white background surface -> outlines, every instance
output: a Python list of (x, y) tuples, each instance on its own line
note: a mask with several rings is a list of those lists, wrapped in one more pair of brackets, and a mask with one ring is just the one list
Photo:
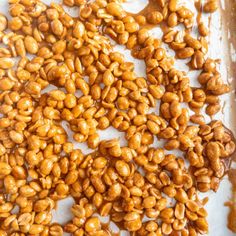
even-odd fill
[[(217, 193), (200, 194), (202, 197), (209, 196), (209, 201), (206, 208), (209, 214), (208, 218), (209, 224), (209, 236), (231, 236), (236, 235), (227, 229), (227, 218), (228, 208), (224, 206), (224, 202), (228, 201), (231, 195), (230, 184), (225, 176)], [(220, 13), (219, 12), (212, 15), (211, 26), (210, 43), (208, 56), (214, 58), (220, 58), (222, 61), (220, 68), (223, 77), (226, 81), (231, 79), (227, 74), (227, 67), (225, 63), (225, 48), (226, 46), (221, 39), (222, 35)], [(61, 223), (65, 223), (70, 220), (71, 216), (70, 211), (70, 207), (74, 201), (70, 198), (59, 202), (57, 210), (54, 213), (54, 221)], [(231, 105), (230, 98), (230, 94), (222, 96), (221, 102), (224, 106), (223, 113), (222, 112), (216, 116), (217, 119), (221, 119), (225, 125), (235, 132), (235, 127), (230, 120)], [(125, 53), (127, 61), (133, 61), (135, 64), (135, 70), (138, 76), (145, 76), (144, 62), (133, 59), (128, 50), (124, 50), (124, 48), (120, 46), (115, 46), (115, 49)], [(147, 0), (128, 0), (124, 5), (125, 9), (128, 11), (136, 12), (142, 9), (147, 4)], [(120, 136), (122, 141), (123, 134), (116, 131), (112, 128), (110, 128), (105, 131), (100, 132), (101, 138), (104, 139), (109, 139)], [(6, 0), (0, 0), (0, 11), (7, 15), (8, 5)], [(183, 70), (188, 71), (188, 68), (185, 64), (186, 61), (181, 60), (181, 62), (176, 62), (176, 68)], [(193, 86), (197, 86), (196, 79), (196, 74), (192, 71), (188, 74), (192, 79), (191, 81)], [(162, 33), (159, 28), (155, 28), (150, 31), (157, 37), (161, 37)], [(194, 0), (186, 0), (185, 3), (192, 9), (194, 9)], [(75, 146), (82, 148), (85, 153), (91, 151), (84, 145), (78, 144)], [(77, 10), (73, 11), (69, 10), (69, 12), (75, 16), (79, 13)], [(50, 0), (43, 0), (43, 2), (48, 3), (53, 2)], [(208, 15), (205, 16), (206, 23), (208, 21)], [(169, 54), (174, 54), (171, 50), (168, 49)], [(122, 232), (122, 236), (130, 234)], [(60, 2), (59, 0), (54, 2)]]

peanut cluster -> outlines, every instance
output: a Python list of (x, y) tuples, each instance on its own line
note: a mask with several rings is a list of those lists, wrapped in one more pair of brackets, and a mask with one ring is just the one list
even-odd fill
[[(39, 0), (9, 0), (10, 20), (0, 14), (0, 41), (5, 46), (0, 48), (0, 127), (0, 236), (48, 235), (61, 236), (65, 232), (75, 236), (108, 236), (113, 234), (111, 230), (104, 227), (98, 216), (109, 216), (111, 221), (134, 236), (155, 236), (168, 235), (194, 236), (208, 232), (207, 213), (204, 207), (208, 199), (199, 200), (197, 192), (217, 191), (220, 181), (228, 167), (227, 163), (235, 149), (235, 143), (231, 134), (220, 121), (214, 120), (206, 124), (204, 117), (204, 110), (210, 117), (220, 111), (220, 100), (219, 96), (229, 91), (229, 86), (224, 83), (217, 69), (217, 60), (206, 58), (208, 47), (207, 39), (208, 31), (203, 22), (198, 24), (199, 38), (191, 36), (194, 19), (193, 12), (179, 4), (177, 0), (155, 0), (156, 10), (134, 16), (125, 12), (119, 0), (97, 0), (90, 2), (83, 0), (64, 0), (63, 4), (72, 7), (79, 6), (79, 17), (73, 17), (66, 13), (63, 6), (55, 3), (47, 5)], [(187, 74), (174, 68), (175, 59), (168, 55), (163, 46), (163, 41), (176, 51), (176, 57), (183, 59), (190, 58), (190, 68), (203, 71), (198, 77), (199, 87), (192, 87)], [(73, 216), (70, 222), (63, 225), (52, 223), (52, 210), (56, 208), (57, 201), (72, 196), (75, 202), (71, 209)], [(130, 50), (133, 57), (144, 61), (146, 66), (146, 77), (140, 77), (134, 73), (134, 64), (126, 61), (124, 55), (114, 51), (107, 35)], [(121, 146), (119, 138), (108, 140), (100, 140), (99, 130), (105, 130), (111, 126), (125, 135), (126, 145)], [(163, 40), (150, 36), (147, 26), (165, 25)], [(217, 9), (217, 1), (210, 0), (203, 7), (204, 12), (211, 13)], [(94, 151), (86, 155), (79, 149), (74, 147), (75, 142), (84, 143)], [(66, 123), (73, 136), (72, 141), (61, 122)], [(178, 31), (173, 28), (179, 24), (183, 24), (187, 31)], [(154, 146), (154, 138), (164, 141), (164, 145)], [(58, 87), (47, 92), (50, 84)], [(173, 153), (172, 149), (181, 151), (179, 155)], [(190, 110), (195, 111), (190, 116)]]

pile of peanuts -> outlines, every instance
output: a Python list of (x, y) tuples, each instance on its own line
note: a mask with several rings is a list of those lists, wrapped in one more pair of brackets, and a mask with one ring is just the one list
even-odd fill
[[(227, 168), (227, 163), (235, 148), (234, 138), (221, 121), (213, 120), (206, 125), (204, 112), (211, 116), (220, 111), (220, 100), (219, 96), (229, 91), (229, 86), (224, 83), (217, 69), (218, 60), (206, 58), (208, 47), (207, 36), (209, 31), (202, 21), (198, 26), (199, 35), (197, 39), (190, 35), (195, 17), (192, 11), (179, 4), (177, 0), (155, 0), (158, 10), (150, 11), (145, 15), (132, 16), (123, 10), (120, 0), (64, 0), (62, 3), (70, 7), (79, 6), (79, 16), (72, 18), (64, 9), (62, 5), (54, 3), (47, 5), (39, 0), (9, 0), (10, 20), (0, 14), (0, 42), (4, 45), (0, 49), (0, 120), (0, 236), (48, 235), (61, 236), (66, 232), (76, 236), (106, 236), (113, 235), (113, 231), (103, 225), (98, 216), (107, 216), (122, 229), (129, 231), (131, 236), (194, 236), (208, 232), (207, 213), (204, 207), (208, 199), (199, 200), (198, 192), (216, 191)], [(180, 59), (189, 58), (192, 69), (202, 70), (197, 79), (200, 87), (191, 87), (187, 74), (174, 68), (175, 59), (167, 54), (161, 42), (167, 43), (176, 53), (176, 57)], [(73, 218), (64, 225), (52, 223), (52, 212), (56, 207), (57, 201), (69, 197), (74, 197), (75, 202), (71, 209)], [(146, 66), (146, 77), (138, 77), (134, 71), (134, 64), (125, 60), (124, 55), (113, 50), (109, 37), (130, 50), (133, 57), (144, 61)], [(127, 144), (121, 147), (119, 138), (108, 140), (100, 140), (98, 130), (105, 130), (111, 126), (124, 134)], [(147, 24), (155, 26), (166, 25), (163, 40), (150, 36)], [(217, 0), (208, 0), (202, 9), (207, 13), (213, 13), (217, 8)], [(74, 142), (85, 143), (94, 151), (86, 155), (81, 150), (74, 147)], [(66, 123), (73, 134), (73, 143), (62, 125), (62, 121)], [(174, 27), (181, 24), (187, 29), (183, 32), (175, 30)], [(154, 138), (164, 141), (163, 145), (153, 146)], [(50, 84), (58, 87), (48, 92), (44, 91)], [(172, 151), (179, 150), (181, 154), (175, 155)]]

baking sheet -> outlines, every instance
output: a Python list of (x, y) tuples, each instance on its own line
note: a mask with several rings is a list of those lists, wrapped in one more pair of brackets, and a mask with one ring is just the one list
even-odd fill
[[(219, 189), (217, 193), (212, 192), (205, 194), (200, 194), (200, 197), (209, 197), (209, 201), (206, 207), (209, 214), (208, 218), (209, 226), (209, 236), (231, 236), (236, 235), (227, 229), (227, 220), (228, 208), (224, 206), (224, 202), (229, 201), (231, 194), (231, 187), (226, 175), (222, 181)], [(222, 26), (223, 24), (220, 12), (212, 14), (210, 21), (208, 18), (209, 15), (203, 15), (205, 23), (209, 21), (210, 29), (210, 35), (209, 40), (210, 42), (208, 56), (217, 59), (217, 58), (221, 59), (220, 71), (224, 80), (231, 83), (233, 78), (230, 76), (229, 60), (229, 56), (236, 60), (236, 54), (232, 47), (228, 45), (227, 38)], [(223, 110), (214, 117), (220, 120), (236, 134), (236, 123), (233, 123), (231, 115), (234, 108), (233, 106), (232, 99), (234, 91), (221, 97), (221, 103), (223, 106)], [(63, 200), (59, 201), (57, 210), (53, 211), (53, 221), (64, 224), (71, 219), (70, 207), (73, 205), (73, 198), (68, 198)], [(126, 61), (131, 61), (135, 63), (135, 71), (138, 76), (145, 76), (145, 69), (144, 64), (142, 61), (132, 58), (129, 51), (124, 49), (122, 46), (115, 46), (115, 50), (119, 51), (125, 54)], [(134, 13), (143, 9), (148, 2), (147, 0), (127, 0), (123, 5), (126, 10)], [(198, 84), (196, 78), (198, 72), (188, 71), (189, 69), (185, 64), (188, 60), (176, 61), (176, 68), (186, 71), (191, 79), (191, 83), (194, 87)], [(113, 128), (98, 132), (100, 133), (101, 139), (110, 139), (114, 137), (120, 137), (124, 145), (125, 142), (123, 136), (124, 135)], [(0, 6), (1, 12), (9, 16), (7, 13), (8, 5), (7, 0), (0, 0)], [(151, 33), (156, 37), (161, 37), (162, 33), (160, 28), (152, 28)], [(185, 3), (188, 7), (195, 11), (194, 4), (194, 0), (186, 0)], [(82, 149), (84, 153), (88, 153), (91, 151), (83, 144), (76, 144), (76, 146)], [(68, 9), (69, 14), (76, 16), (78, 13), (78, 9)], [(166, 47), (169, 54), (174, 55), (173, 51)], [(228, 56), (226, 52), (231, 47), (231, 54)], [(43, 2), (49, 4), (52, 0), (43, 0)], [(130, 235), (126, 232), (122, 232), (121, 236)], [(220, 1), (224, 10), (225, 5), (224, 1)], [(72, 137), (67, 128), (71, 141)], [(46, 92), (52, 88), (47, 88)], [(210, 121), (209, 116), (207, 121)], [(153, 146), (157, 145), (155, 142)], [(60, 1), (54, 1), (55, 2), (62, 2)]]

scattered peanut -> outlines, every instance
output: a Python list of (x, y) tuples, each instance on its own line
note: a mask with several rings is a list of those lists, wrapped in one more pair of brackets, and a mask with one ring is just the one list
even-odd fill
[[(77, 236), (88, 235), (107, 236), (112, 234), (101, 222), (97, 215), (106, 216), (133, 235), (196, 235), (208, 232), (207, 213), (204, 207), (205, 202), (198, 199), (198, 192), (216, 191), (225, 172), (224, 161), (230, 157), (236, 148), (231, 134), (220, 121), (213, 121), (206, 125), (201, 109), (206, 104), (206, 113), (211, 116), (220, 111), (219, 96), (229, 91), (229, 86), (223, 83), (216, 66), (217, 60), (205, 59), (207, 44), (204, 37), (208, 36), (208, 30), (202, 22), (197, 26), (201, 37), (197, 39), (190, 35), (194, 20), (194, 13), (176, 0), (164, 1), (155, 1), (156, 8), (135, 16), (125, 12), (120, 1), (97, 0), (88, 2), (84, 0), (63, 0), (62, 3), (70, 7), (79, 6), (79, 17), (71, 17), (60, 4), (53, 3), (47, 5), (37, 0), (9, 0), (10, 21), (0, 13), (0, 40), (6, 47), (0, 49), (0, 134), (0, 235), (22, 236), (27, 235), (43, 235), (62, 236), (64, 232)], [(151, 37), (146, 26), (162, 24), (168, 25), (162, 40), (174, 50), (179, 59), (190, 59), (190, 67), (202, 71), (198, 78), (200, 84), (199, 88), (191, 88), (189, 79), (185, 73), (174, 68), (174, 58), (170, 57), (161, 44), (161, 40)], [(56, 208), (57, 201), (71, 196), (76, 200), (71, 209), (73, 218), (63, 226), (52, 222), (52, 210)], [(134, 71), (134, 64), (126, 61), (122, 53), (114, 52), (110, 40), (106, 35), (127, 47), (135, 58), (144, 60), (146, 67), (146, 77), (138, 77)], [(119, 139), (101, 140), (98, 130), (105, 130), (110, 126), (125, 134), (127, 145), (121, 147)], [(66, 122), (75, 142), (85, 143), (94, 151), (86, 155), (75, 147), (61, 122)], [(213, 13), (217, 8), (217, 1), (209, 0), (203, 6), (204, 12)], [(152, 146), (155, 137), (164, 140), (164, 147), (156, 147)], [(183, 152), (183, 158), (166, 152), (177, 148)], [(182, 23), (187, 30), (181, 33), (173, 28)], [(190, 116), (183, 103), (197, 113)], [(42, 93), (50, 85), (57, 86), (52, 91)], [(168, 206), (168, 197), (174, 199), (175, 204)], [(191, 172), (185, 167), (185, 159), (189, 161)], [(150, 218), (146, 223), (142, 220), (144, 216)], [(15, 205), (19, 210), (14, 215)], [(155, 109), (160, 102), (160, 110)], [(154, 108), (154, 112), (150, 113), (150, 108)]]

